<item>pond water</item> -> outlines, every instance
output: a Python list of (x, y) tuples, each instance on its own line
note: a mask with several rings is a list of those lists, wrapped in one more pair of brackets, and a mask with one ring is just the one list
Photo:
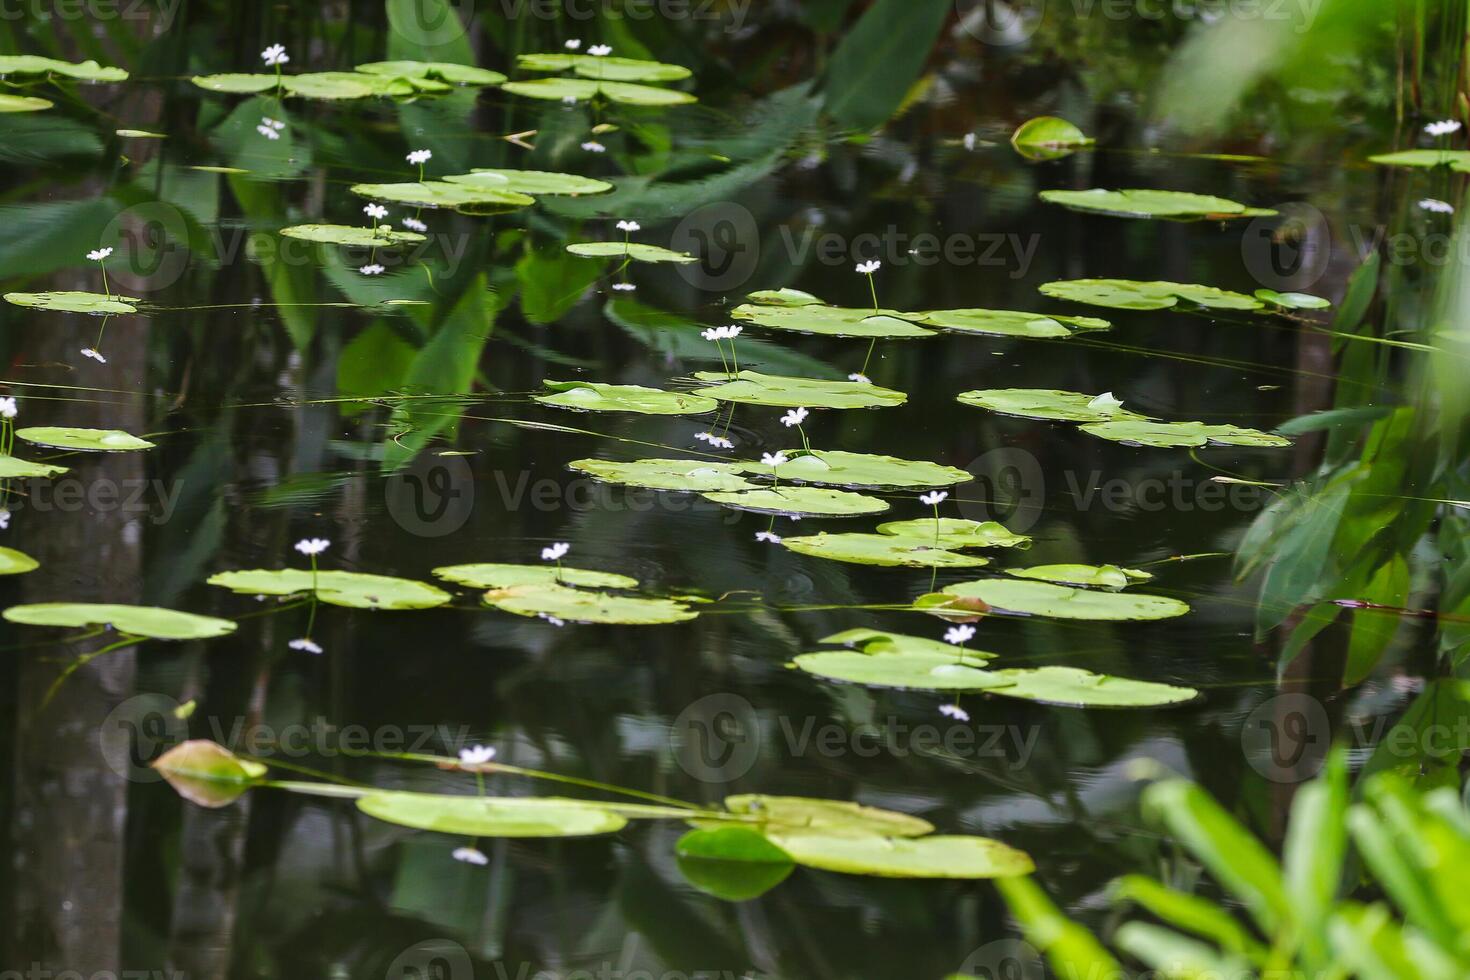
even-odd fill
[[(19, 398), (17, 425), (121, 429), (155, 444), (141, 453), (72, 453), (19, 443), (15, 454), (71, 467), (54, 479), (12, 481), (6, 543), (41, 566), (0, 580), (3, 605), (82, 601), (160, 606), (235, 621), (229, 636), (127, 646), (61, 672), (116, 637), (4, 623), (9, 913), (1, 967), (166, 970), (192, 977), (685, 976), (882, 977), (998, 976), (1019, 934), (990, 882), (875, 878), (801, 868), (756, 901), (730, 903), (695, 887), (674, 857), (683, 821), (636, 822), (611, 836), (481, 839), (485, 867), (450, 857), (470, 840), (372, 820), (346, 800), (257, 788), (220, 810), (184, 802), (148, 763), (185, 738), (213, 740), (269, 765), (274, 776), (446, 793), (471, 791), (466, 774), (381, 756), (495, 746), (498, 762), (714, 807), (730, 794), (763, 793), (863, 802), (1025, 850), (1056, 901), (1095, 927), (1109, 922), (1106, 883), (1131, 869), (1189, 876), (1176, 848), (1138, 814), (1140, 779), (1166, 770), (1198, 780), (1278, 840), (1297, 775), (1337, 728), (1312, 729), (1284, 756), (1270, 736), (1298, 692), (1335, 725), (1367, 726), (1400, 713), (1432, 668), (1435, 632), (1409, 624), (1387, 647), (1392, 667), (1341, 693), (1341, 623), (1278, 677), (1281, 630), (1256, 636), (1258, 581), (1238, 581), (1236, 546), (1271, 501), (1324, 462), (1320, 432), (1283, 447), (1166, 448), (1107, 441), (1070, 423), (1006, 416), (956, 402), (959, 392), (1007, 387), (1113, 394), (1136, 413), (1266, 430), (1335, 404), (1331, 313), (1093, 307), (1044, 297), (1036, 287), (1059, 279), (1116, 278), (1304, 291), (1339, 302), (1358, 256), (1324, 229), (1372, 228), (1439, 178), (1395, 178), (1356, 160), (1397, 144), (1376, 116), (1331, 139), (1265, 118), (1240, 137), (1182, 140), (1148, 153), (1145, 80), (1107, 92), (1055, 67), (1045, 32), (1021, 54), (942, 29), (911, 107), (872, 133), (833, 123), (811, 81), (842, 34), (779, 39), (802, 22), (757, 10), (752, 34), (702, 50), (686, 36), (502, 17), (472, 34), (479, 65), (512, 74), (513, 55), (606, 38), (617, 52), (691, 66), (699, 104), (661, 109), (532, 101), (489, 86), (402, 101), (293, 99), (204, 91), (190, 74), (260, 70), (256, 49), (281, 39), (296, 71), (336, 70), (412, 48), (365, 5), (350, 31), (337, 10), (290, 4), (191, 19), (145, 47), (127, 82), (77, 88), (52, 111), (0, 116), (6, 176), (0, 282), (5, 291), (83, 290), (141, 297), (140, 311), (105, 317), (0, 305), (4, 394)], [(1146, 623), (986, 615), (969, 645), (998, 654), (997, 667), (1067, 666), (1198, 690), (1187, 704), (1087, 709), (967, 693), (968, 723), (940, 713), (954, 695), (834, 683), (788, 666), (831, 634), (863, 626), (940, 640), (949, 622), (903, 608), (920, 596), (1005, 569), (1059, 563), (1109, 564), (1153, 573), (1143, 591), (1188, 602), (1187, 615)], [(968, 471), (938, 511), (1029, 536), (1029, 549), (985, 549), (991, 568), (875, 567), (825, 560), (766, 541), (934, 516), (916, 489), (863, 491), (888, 503), (882, 517), (774, 519), (688, 494), (621, 487), (568, 470), (575, 459), (752, 460), (811, 446), (929, 461)], [(944, 332), (869, 342), (745, 325), (734, 351), (746, 371), (840, 380), (857, 371), (909, 398), (895, 408), (812, 411), (798, 435), (776, 408), (743, 404), (693, 416), (570, 411), (534, 401), (548, 379), (693, 390), (731, 349), (700, 337), (753, 292), (788, 287), (849, 308), (1019, 310), (1110, 319), (1112, 329), (1041, 339)], [(356, 184), (418, 180), (405, 154), (425, 147), (428, 178), (499, 166), (611, 179), (618, 190), (481, 215), (388, 202), (385, 222), (424, 221), (426, 245), (372, 250), (291, 241), (281, 227), (314, 223), (367, 226)], [(636, 577), (641, 595), (693, 597), (697, 619), (660, 625), (590, 624), (508, 614), (432, 570), (478, 562), (536, 564), (554, 542), (570, 544), (563, 565)], [(1274, 267), (1283, 217), (1174, 222), (1085, 213), (1038, 200), (1039, 190), (1167, 187), (1275, 209), (1310, 201), (1326, 216), (1298, 241), (1315, 274)], [(205, 580), (232, 570), (310, 567), (295, 542), (328, 539), (319, 567), (436, 582), (454, 597), (438, 609), (373, 610), (218, 588)], [(1045, 113), (1067, 116), (1100, 145), (1038, 163), (1008, 144), (1016, 124)], [(631, 239), (696, 254), (690, 265), (573, 258), (566, 243), (624, 239), (618, 220), (638, 222)], [(608, 793), (490, 771), (485, 786), (495, 795)], [(1402, 398), (1391, 372), (1354, 383), (1370, 405)], [(877, 258), (876, 304), (855, 264)], [(1141, 31), (1121, 57), (1152, 57)]]

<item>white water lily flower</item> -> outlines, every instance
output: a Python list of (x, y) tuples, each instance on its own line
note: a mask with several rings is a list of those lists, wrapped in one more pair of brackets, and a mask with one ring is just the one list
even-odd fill
[(1436, 213), (1450, 214), (1454, 213), (1455, 209), (1453, 205), (1447, 202), (1437, 199), (1428, 198), (1418, 201), (1418, 206), (1423, 210)]
[(562, 97), (561, 102), (565, 105), (576, 105), (579, 100), (576, 95), (567, 95)]
[(414, 165), (419, 165), (425, 163), (432, 158), (432, 151), (428, 149), (412, 150), (407, 156), (407, 162)]
[(726, 338), (732, 340), (736, 339), (743, 331), (743, 327), (738, 325), (732, 325), (724, 328)]
[(91, 348), (84, 348), (79, 351), (84, 356), (93, 359), (102, 364), (107, 364), (107, 359), (98, 351)]
[(263, 51), (261, 54), (262, 59), (267, 66), (278, 66), (286, 63), (290, 60), (283, 45), (279, 44), (273, 44)]
[(855, 372), (848, 375), (848, 380), (854, 382), (865, 384), (872, 384), (871, 380), (865, 375), (859, 372)]
[(1110, 391), (1098, 395), (1088, 401), (1087, 407), (1091, 409), (1103, 411), (1117, 409), (1123, 405), (1123, 401), (1119, 399)]
[(721, 328), (708, 328), (700, 332), (704, 339), (711, 341), (716, 341), (722, 338)]
[(317, 538), (303, 539), (295, 543), (295, 550), (306, 556), (315, 556), (327, 550), (331, 544), (329, 540)]
[(945, 491), (933, 491), (920, 496), (920, 502), (928, 506), (936, 506), (948, 498), (949, 494)]
[(582, 41), (579, 39), (570, 39), (564, 42), (564, 49), (576, 51), (581, 47)]
[(0, 398), (0, 416), (8, 419), (12, 419), (16, 417), (18, 411), (16, 401), (14, 397)]
[(462, 764), (471, 765), (480, 765), (491, 761), (496, 755), (497, 750), (490, 746), (478, 745), (462, 749), (459, 753), (459, 760)]
[(732, 441), (727, 438), (716, 435), (711, 432), (702, 432), (694, 434), (696, 439), (707, 443), (716, 448), (733, 449), (734, 445)]
[(1447, 119), (1430, 123), (1425, 126), (1424, 130), (1428, 135), (1437, 137), (1451, 134), (1461, 129), (1461, 123), (1456, 120)]
[(537, 615), (541, 618), (546, 621), (552, 626), (561, 627), (565, 625), (565, 621), (562, 619), (549, 613), (542, 612)]
[(962, 141), (964, 148), (968, 151), (973, 151), (975, 147), (977, 138), (975, 133), (971, 132), (965, 134)]
[(800, 425), (809, 415), (808, 410), (804, 407), (798, 407), (781, 416), (780, 422), (788, 427)]
[(324, 652), (322, 647), (309, 638), (300, 638), (289, 641), (288, 647), (293, 650), (305, 652), (318, 655)]
[(376, 219), (381, 219), (386, 217), (388, 213), (387, 208), (379, 204), (371, 203), (364, 206), (363, 211), (370, 217)]
[(941, 714), (961, 722), (970, 722), (970, 716), (966, 711), (956, 704), (943, 704), (938, 709)]
[(402, 226), (412, 231), (421, 233), (427, 232), (428, 228), (427, 224), (421, 220), (413, 217), (406, 216), (401, 219)]
[(541, 554), (542, 561), (558, 561), (568, 553), (570, 549), (569, 543), (565, 542), (557, 542), (550, 546), (543, 548)]
[(772, 466), (778, 466), (788, 462), (788, 457), (782, 452), (766, 453), (762, 455), (762, 464)]
[(616, 223), (616, 228), (630, 233), (641, 230), (641, 226), (637, 221), (629, 220), (622, 220)]
[(286, 123), (269, 117), (262, 117), (262, 123), (276, 130), (282, 130), (286, 127)]
[(455, 860), (479, 866), (484, 866), (488, 864), (489, 860), (485, 854), (473, 847), (459, 847), (452, 852), (452, 856)]
[(624, 292), (630, 292), (635, 291), (637, 287), (633, 283), (621, 282), (612, 285), (613, 290)]
[(760, 531), (755, 533), (755, 540), (762, 542), (766, 542), (774, 544), (779, 544), (782, 540), (780, 536), (770, 531)]
[(280, 133), (274, 128), (265, 124), (261, 124), (256, 127), (258, 133), (270, 140), (280, 140)]
[(360, 267), (359, 271), (361, 274), (370, 276), (382, 274), (385, 270), (381, 264), (373, 263)]
[(595, 57), (602, 57), (610, 54), (612, 50), (612, 46), (605, 45), (595, 45), (588, 48), (588, 53)]
[(11, 517), (11, 514), (8, 509), (0, 508), (0, 530), (8, 530)]
[(975, 627), (963, 624), (951, 627), (945, 632), (944, 637), (946, 642), (957, 645), (963, 644), (975, 636), (976, 632)]
[(87, 259), (94, 261), (100, 261), (104, 260), (111, 255), (114, 249), (110, 247), (93, 250), (87, 253)]
[(587, 152), (596, 153), (604, 153), (606, 149), (604, 145), (596, 141), (589, 141), (581, 143), (581, 149)]
[(881, 262), (875, 259), (866, 262), (858, 263), (855, 268), (857, 273), (864, 274), (871, 274), (877, 271), (881, 268)]

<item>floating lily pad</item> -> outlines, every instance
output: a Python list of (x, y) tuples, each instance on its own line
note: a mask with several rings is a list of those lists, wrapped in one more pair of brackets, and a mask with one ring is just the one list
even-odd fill
[(757, 794), (743, 794), (726, 797), (725, 808), (735, 814), (764, 817), (766, 832), (820, 832), (825, 834), (866, 836), (875, 834), (898, 838), (920, 837), (933, 832), (935, 828), (928, 821), (903, 813), (841, 800)]
[(946, 487), (970, 481), (974, 478), (967, 471), (932, 462), (906, 460), (888, 456), (840, 451), (818, 450), (797, 454), (793, 449), (786, 462), (774, 467), (763, 464), (745, 464), (748, 472), (774, 473), (781, 481), (822, 484), (842, 487), (912, 489)]
[(949, 585), (941, 591), (945, 594), (962, 598), (977, 599), (994, 609), (1023, 614), (1069, 619), (1104, 621), (1154, 620), (1177, 617), (1189, 612), (1189, 605), (1179, 600), (1150, 594), (1109, 592), (1081, 589), (1041, 582), (1006, 579), (990, 579)]
[(1370, 162), (1382, 165), (1427, 168), (1444, 166), (1458, 172), (1470, 172), (1470, 150), (1413, 149), (1402, 151), (1376, 155), (1369, 157)]
[(1077, 668), (1051, 666), (1038, 668), (1016, 668), (993, 671), (992, 675), (1010, 683), (986, 692), (992, 695), (1030, 700), (1052, 704), (1082, 707), (1147, 707), (1181, 703), (1198, 698), (1198, 691), (1191, 688), (1100, 674)]
[(546, 405), (580, 411), (608, 412), (612, 411), (654, 415), (690, 415), (715, 411), (719, 405), (714, 399), (697, 394), (682, 392), (670, 392), (638, 385), (621, 385), (590, 382), (568, 382), (545, 380), (544, 385), (556, 393), (534, 396), (533, 400)]
[(696, 888), (726, 901), (746, 901), (764, 894), (787, 878), (796, 865), (788, 855), (759, 832), (739, 825), (689, 831), (675, 844), (675, 857), (680, 871)]
[(150, 764), (181, 796), (197, 805), (209, 808), (219, 808), (232, 803), (265, 775), (267, 767), (260, 763), (239, 758), (223, 746), (209, 740), (188, 740), (170, 748)]
[(761, 293), (749, 298), (757, 301), (744, 304), (731, 311), (731, 318), (775, 329), (829, 336), (863, 338), (898, 338), (931, 337), (934, 333), (903, 318), (905, 314), (885, 309), (836, 307), (814, 302), (764, 304), (757, 300)]
[(277, 76), (270, 74), (248, 73), (223, 73), (205, 76), (195, 76), (191, 80), (196, 86), (211, 91), (230, 94), (255, 94), (276, 89), (278, 85)]
[(39, 562), (30, 556), (20, 551), (5, 547), (0, 547), (0, 576), (26, 573), (34, 570), (39, 567)]
[(1016, 129), (1011, 138), (1012, 145), (1022, 156), (1034, 160), (1046, 160), (1064, 157), (1080, 148), (1093, 145), (1095, 141), (1084, 134), (1082, 130), (1067, 120), (1052, 116), (1041, 116), (1029, 120)]
[(1083, 425), (1082, 431), (1116, 442), (1155, 447), (1200, 447), (1211, 444), (1250, 447), (1283, 447), (1291, 445), (1290, 440), (1285, 437), (1253, 429), (1224, 424), (1214, 425), (1196, 421), (1168, 422), (1127, 419)]
[(411, 792), (377, 792), (357, 799), (357, 808), (375, 819), (401, 826), (449, 834), (493, 838), (570, 837), (613, 833), (626, 826), (627, 819), (612, 810), (572, 799), (550, 798), (457, 796)]
[[(402, 610), (435, 608), (450, 601), (451, 595), (431, 585), (417, 581), (388, 576), (322, 569), (316, 576), (316, 596), (322, 602), (347, 608)], [(268, 570), (259, 569), (218, 573), (207, 579), (208, 584), (230, 589), (238, 594), (291, 595), (312, 592), (314, 574), (308, 569), (290, 569)]]
[(53, 107), (54, 103), (44, 98), (29, 96), (19, 96), (7, 93), (0, 93), (0, 113), (17, 113), (43, 111)]
[(426, 240), (424, 235), (413, 232), (398, 231), (389, 226), (366, 227), (325, 224), (309, 224), (280, 229), (283, 236), (320, 243), (367, 247), (388, 247), (400, 244), (422, 242)]
[(1106, 307), (1139, 310), (1154, 310), (1174, 307), (1181, 299), (1206, 308), (1241, 310), (1254, 310), (1262, 308), (1262, 302), (1248, 295), (1208, 286), (1160, 281), (1137, 281), (1117, 279), (1079, 279), (1058, 281), (1042, 284), (1038, 290), (1050, 297)]
[(116, 452), (145, 450), (155, 447), (152, 443), (119, 430), (93, 429), (69, 427), (29, 427), (16, 430), (15, 435), (22, 440), (45, 447), (81, 451)]
[(1111, 329), (1110, 321), (1089, 317), (1053, 316), (1020, 311), (977, 309), (956, 309), (924, 312), (919, 322), (946, 330), (989, 335), (1034, 338), (1067, 338), (1077, 333)]
[(982, 662), (996, 658), (997, 654), (967, 647), (960, 648), (945, 642), (928, 638), (867, 628), (854, 628), (821, 638), (822, 644), (839, 644), (852, 647), (861, 646), (863, 652), (869, 654), (922, 654), (948, 658), (952, 663), (961, 660), (968, 663)]
[(723, 382), (712, 387), (697, 389), (695, 393), (724, 401), (767, 406), (793, 408), (798, 407), (844, 409), (888, 407), (903, 404), (908, 397), (903, 393), (864, 382), (837, 381), (767, 375), (752, 371), (742, 371), (733, 377), (719, 372), (697, 372), (694, 378), (708, 382)]
[(517, 67), (531, 71), (560, 71), (569, 69), (586, 78), (633, 82), (664, 82), (681, 80), (691, 76), (691, 70), (682, 66), (651, 61), (626, 58), (563, 53), (532, 53), (517, 56)]
[(497, 85), (507, 80), (507, 76), (498, 72), (473, 66), (447, 62), (429, 62), (405, 60), (366, 63), (356, 66), (355, 70), (361, 73), (415, 79), (433, 79), (457, 85), (482, 86)]
[(52, 291), (37, 293), (11, 292), (4, 295), (6, 301), (18, 306), (56, 311), (93, 314), (124, 314), (136, 312), (140, 298), (117, 295), (110, 296), (82, 291)]
[(1029, 545), (1031, 538), (1013, 533), (997, 522), (981, 522), (951, 518), (921, 518), (880, 524), (876, 530), (881, 534), (902, 536), (933, 542), (937, 541), (939, 546), (950, 549), (965, 548), (1015, 547)]
[(190, 640), (214, 638), (234, 632), (237, 624), (227, 620), (157, 607), (111, 604), (57, 602), (15, 606), (5, 610), (3, 616), (7, 621), (28, 625), (66, 627), (99, 627), (110, 626), (122, 634), (168, 640)]
[(915, 838), (889, 838), (876, 835), (846, 836), (815, 833), (768, 834), (772, 841), (801, 865), (834, 872), (885, 877), (918, 878), (981, 879), (1029, 874), (1035, 867), (1027, 853), (983, 837), (937, 835)]
[(527, 195), (594, 195), (612, 190), (614, 185), (605, 181), (573, 174), (528, 170), (475, 168), (470, 174), (450, 175), (443, 178), (446, 182), (473, 187), (504, 190)]
[(1007, 686), (1014, 682), (1001, 679), (983, 667), (984, 660), (964, 658), (957, 647), (947, 651), (873, 652), (849, 650), (808, 653), (795, 657), (792, 664), (807, 673), (832, 680), (886, 688), (934, 691), (977, 691)]
[(1082, 191), (1062, 190), (1040, 191), (1041, 200), (1079, 210), (1127, 217), (1162, 218), (1181, 220), (1242, 218), (1274, 215), (1279, 213), (1271, 209), (1252, 208), (1226, 198), (1184, 192), (1152, 189), (1132, 189), (1118, 190), (1091, 189)]
[(285, 95), (324, 100), (352, 100), (373, 97), (407, 97), (415, 94), (417, 86), (407, 78), (366, 73), (330, 71), (279, 76), (262, 73), (229, 73), (192, 77), (193, 84), (209, 91), (231, 94), (257, 94), (274, 90), (279, 86)]
[(550, 616), (569, 622), (645, 625), (680, 622), (695, 618), (699, 614), (681, 602), (673, 599), (630, 597), (571, 588), (554, 584), (529, 584), (492, 590), (485, 594), (483, 602), (498, 609), (524, 616)]
[(822, 305), (823, 301), (811, 293), (787, 287), (783, 287), (773, 290), (762, 290), (751, 293), (747, 298), (749, 302), (763, 306), (775, 306), (796, 307), (814, 305)]
[(1083, 564), (1051, 564), (1026, 568), (1005, 569), (1006, 574), (1022, 578), (1068, 585), (1103, 587), (1113, 589), (1121, 589), (1135, 582), (1147, 581), (1153, 577), (1150, 573), (1109, 564), (1100, 566)]
[(37, 478), (48, 478), (68, 472), (68, 467), (33, 462), (8, 455), (0, 454), (0, 479), (18, 478), (22, 479)]
[(684, 92), (635, 83), (611, 81), (596, 81), (580, 78), (546, 78), (527, 81), (506, 82), (502, 87), (504, 91), (525, 97), (557, 101), (588, 101), (599, 96), (618, 103), (654, 107), (689, 104), (697, 101), (695, 96)]
[(673, 459), (648, 459), (628, 462), (596, 459), (581, 459), (568, 464), (570, 468), (603, 481), (658, 490), (702, 492), (760, 489), (739, 475), (739, 466), (734, 464)]
[(1008, 415), (1034, 419), (1079, 422), (1102, 422), (1121, 418), (1140, 420), (1147, 418), (1123, 408), (1122, 403), (1113, 398), (1077, 392), (1043, 389), (993, 389), (962, 392), (957, 397), (959, 403)]
[(30, 55), (0, 55), (0, 76), (41, 74), (46, 75), (59, 75), (87, 82), (118, 82), (126, 80), (130, 75), (126, 70), (114, 67), (105, 67), (93, 60), (81, 62), (68, 62), (50, 58)]
[(1332, 304), (1329, 300), (1309, 294), (1297, 292), (1280, 292), (1269, 289), (1258, 289), (1253, 292), (1255, 297), (1269, 304), (1286, 309), (1323, 309), (1330, 308)]
[(838, 517), (866, 515), (885, 512), (889, 506), (885, 500), (850, 492), (807, 486), (781, 486), (770, 489), (705, 493), (706, 499), (738, 509), (769, 514), (820, 517)]
[(123, 138), (148, 139), (168, 139), (167, 134), (150, 131), (127, 128), (121, 128), (114, 131), (116, 135)]
[(785, 537), (781, 542), (783, 546), (798, 553), (815, 557), (858, 564), (892, 567), (926, 567), (930, 568), (977, 567), (988, 564), (989, 559), (950, 551), (935, 546), (932, 539), (910, 538), (883, 534), (850, 533), (844, 534), (830, 534), (823, 532), (813, 536)]
[(644, 243), (607, 241), (609, 242), (594, 242), (574, 243), (566, 245), (566, 251), (577, 256), (596, 258), (625, 258), (637, 261), (687, 263), (697, 261), (695, 257), (686, 253)]
[(452, 209), (465, 214), (484, 215), (504, 212), (535, 204), (533, 197), (508, 190), (481, 186), (470, 186), (442, 181), (409, 182), (378, 184), (357, 184), (350, 188), (353, 193), (370, 199), (420, 207)]
[(638, 587), (638, 580), (624, 575), (564, 566), (559, 569), (551, 564), (529, 565), (523, 564), (475, 563), (434, 568), (431, 573), (437, 577), (456, 584), (474, 588), (487, 589), (533, 584), (539, 585), (558, 584), (596, 588), (617, 588), (630, 589)]

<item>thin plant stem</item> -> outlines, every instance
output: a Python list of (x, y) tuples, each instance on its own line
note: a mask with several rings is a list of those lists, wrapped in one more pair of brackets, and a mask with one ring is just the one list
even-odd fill
[(876, 345), (876, 336), (870, 340), (870, 344), (860, 373), (866, 377), (870, 361)]

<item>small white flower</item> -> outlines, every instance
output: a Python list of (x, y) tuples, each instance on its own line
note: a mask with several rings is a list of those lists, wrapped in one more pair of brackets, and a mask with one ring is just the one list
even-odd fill
[(1447, 119), (1430, 123), (1423, 128), (1428, 135), (1437, 137), (1451, 134), (1461, 129), (1461, 123), (1456, 120), (1451, 120)]
[(576, 105), (579, 100), (576, 95), (567, 95), (562, 97), (561, 102), (565, 105)]
[(330, 545), (330, 541), (318, 538), (302, 539), (295, 544), (295, 550), (306, 556), (314, 556), (327, 550)]
[(723, 328), (725, 338), (734, 341), (743, 331), (743, 327), (738, 325), (732, 325)]
[(257, 132), (261, 135), (270, 140), (280, 140), (280, 134), (277, 130), (265, 124), (261, 124), (256, 127)]
[(616, 291), (627, 292), (631, 292), (636, 290), (636, 285), (631, 283), (623, 282), (612, 284), (612, 289)]
[(381, 219), (386, 217), (388, 213), (387, 208), (379, 204), (373, 203), (364, 206), (363, 210), (365, 214), (374, 219)]
[(715, 448), (730, 449), (734, 448), (733, 442), (727, 438), (716, 435), (711, 432), (695, 433), (695, 439), (706, 442)]
[(588, 141), (581, 144), (581, 149), (587, 152), (595, 153), (599, 154), (604, 153), (606, 149), (604, 145), (596, 141)]
[(16, 417), (18, 411), (16, 401), (14, 397), (0, 398), (0, 416), (9, 419)]
[(561, 627), (565, 625), (565, 621), (562, 619), (549, 613), (538, 613), (539, 617), (556, 627)]
[(972, 132), (964, 134), (963, 141), (962, 140), (964, 148), (968, 151), (973, 151), (976, 144), (976, 134)]
[(872, 384), (871, 380), (865, 375), (859, 372), (855, 372), (848, 375), (848, 380), (854, 382), (865, 384)]
[(8, 530), (11, 517), (11, 514), (8, 509), (0, 508), (0, 530)]
[(781, 416), (780, 422), (788, 427), (797, 426), (801, 424), (808, 416), (809, 412), (805, 407), (798, 407)]
[(1450, 214), (1454, 213), (1455, 209), (1453, 205), (1447, 202), (1437, 199), (1428, 198), (1418, 201), (1418, 206), (1423, 210), (1436, 213)]
[(361, 274), (370, 276), (382, 274), (385, 270), (381, 264), (373, 263), (360, 267), (359, 271)]
[(491, 761), (496, 755), (496, 748), (489, 746), (478, 745), (467, 748), (461, 749), (459, 753), (459, 761), (466, 765), (480, 765)]
[(287, 63), (290, 60), (283, 45), (279, 44), (273, 44), (262, 52), (261, 56), (264, 62), (268, 66), (275, 66)]
[(788, 462), (788, 457), (782, 452), (766, 453), (762, 455), (762, 464), (770, 466), (778, 466)]
[(970, 715), (963, 709), (955, 704), (944, 704), (939, 707), (939, 712), (946, 716), (961, 722), (970, 722)]
[(452, 852), (452, 856), (455, 860), (479, 866), (487, 866), (489, 859), (485, 854), (473, 847), (459, 847)]
[(102, 364), (107, 364), (107, 359), (98, 351), (91, 348), (84, 348), (79, 352), (84, 356), (93, 359)]
[(933, 491), (920, 496), (920, 502), (928, 506), (936, 506), (944, 501), (948, 496), (948, 492), (942, 491)]
[(611, 46), (605, 45), (595, 45), (588, 48), (588, 53), (595, 57), (602, 57), (610, 54), (612, 50)]
[(711, 341), (717, 341), (722, 338), (722, 328), (708, 328), (700, 332), (704, 339)]
[(946, 642), (957, 645), (963, 644), (975, 636), (976, 631), (973, 626), (965, 625), (958, 625), (949, 628), (944, 634), (944, 638)]
[(871, 274), (879, 270), (881, 266), (881, 262), (875, 259), (866, 262), (858, 263), (855, 268), (857, 273), (864, 274)]
[(114, 252), (112, 247), (93, 250), (88, 252), (86, 257), (92, 261), (100, 261), (104, 260)]
[(428, 227), (426, 223), (416, 218), (407, 216), (401, 219), (402, 226), (412, 231), (422, 233), (427, 231)]
[(543, 561), (558, 561), (568, 553), (570, 549), (569, 543), (563, 542), (557, 542), (550, 546), (543, 548), (541, 552), (541, 557)]
[(642, 230), (638, 222), (631, 220), (621, 220), (616, 224), (616, 228), (630, 233)]
[(323, 648), (309, 638), (300, 638), (289, 641), (288, 647), (293, 650), (305, 652), (318, 655), (323, 653)]
[(581, 47), (582, 41), (579, 39), (570, 39), (564, 42), (564, 49), (576, 51)]
[(780, 536), (770, 531), (760, 531), (755, 533), (755, 540), (762, 542), (766, 542), (774, 544), (779, 544), (782, 540)]
[(263, 117), (261, 123), (278, 131), (282, 130), (286, 127), (286, 123), (269, 117)]
[(425, 163), (432, 158), (432, 151), (428, 149), (412, 150), (407, 156), (407, 162), (413, 165), (419, 165)]

